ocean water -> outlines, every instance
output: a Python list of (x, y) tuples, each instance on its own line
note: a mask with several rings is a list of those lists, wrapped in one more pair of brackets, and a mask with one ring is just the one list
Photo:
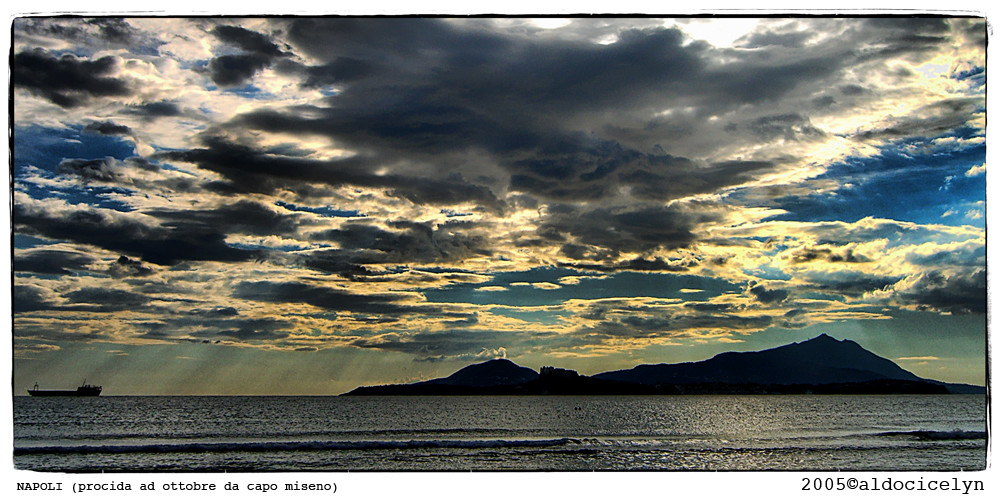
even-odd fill
[(386, 471), (795, 470), (924, 471), (985, 469), (987, 399), (984, 395), (784, 396), (530, 396), (454, 397), (26, 397), (14, 397), (14, 464), (17, 469), (67, 472), (254, 471)]

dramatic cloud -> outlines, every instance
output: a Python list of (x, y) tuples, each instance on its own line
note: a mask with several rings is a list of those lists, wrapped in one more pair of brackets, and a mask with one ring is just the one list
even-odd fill
[(177, 104), (169, 101), (160, 101), (162, 102), (147, 103), (140, 105), (132, 106), (125, 110), (127, 113), (149, 119), (153, 119), (161, 117), (174, 117), (182, 115), (182, 110)]
[(152, 275), (155, 271), (151, 268), (143, 265), (141, 261), (134, 260), (125, 256), (121, 256), (109, 266), (108, 273), (111, 276), (116, 278), (127, 277), (139, 277)]
[(750, 289), (750, 293), (759, 301), (766, 304), (779, 303), (787, 298), (789, 293), (787, 290), (781, 289), (768, 289), (763, 286), (759, 285)]
[(987, 306), (986, 287), (986, 272), (983, 268), (967, 274), (947, 275), (939, 271), (931, 271), (921, 274), (914, 279), (896, 284), (894, 289), (903, 302), (916, 304), (918, 309), (932, 309), (939, 310), (953, 314), (985, 314)]
[[(93, 309), (124, 310), (145, 306), (150, 301), (149, 297), (126, 290), (90, 287), (86, 287), (66, 294), (65, 297), (69, 304), (83, 304), (97, 306)], [(79, 307), (84, 311), (93, 308), (87, 307)]]
[(118, 59), (112, 56), (107, 56), (94, 60), (81, 59), (69, 54), (57, 57), (41, 49), (17, 53), (14, 57), (12, 78), (15, 88), (21, 88), (39, 95), (64, 108), (70, 108), (84, 105), (91, 97), (117, 97), (130, 95), (132, 91), (124, 80), (110, 76), (118, 64)]
[(70, 274), (74, 270), (82, 270), (94, 262), (92, 258), (81, 253), (58, 250), (43, 249), (29, 250), (16, 256), (14, 262), (14, 272), (31, 272), (43, 274)]
[(13, 212), (16, 232), (34, 232), (49, 238), (93, 245), (107, 250), (137, 255), (155, 264), (170, 265), (186, 260), (243, 261), (257, 256), (256, 252), (231, 248), (224, 243), (225, 235), (214, 232), (151, 226), (138, 219), (105, 211), (82, 209), (67, 209), (53, 213), (41, 207), (15, 204)]
[(221, 86), (231, 87), (243, 84), (260, 71), (271, 65), (275, 58), (282, 56), (282, 52), (262, 34), (233, 26), (218, 26), (212, 33), (222, 41), (242, 48), (247, 53), (223, 55), (212, 59), (209, 64), (212, 81)]
[[(533, 365), (557, 363), (591, 372), (706, 356), (734, 348), (753, 349), (827, 333), (887, 339), (881, 347), (906, 348), (892, 358), (932, 354), (986, 336), (986, 20), (972, 17), (809, 17), (750, 19), (569, 18), (559, 27), (522, 18), (314, 17), (250, 18), (19, 18), (12, 23), (12, 193), (14, 346), (34, 362), (46, 362), (51, 351), (84, 356), (92, 345), (149, 346), (186, 361), (219, 356), (308, 374), (318, 360), (366, 382), (448, 374), (462, 362), (504, 356)], [(943, 380), (976, 380), (984, 364), (978, 347), (935, 375)], [(151, 353), (129, 351), (114, 360), (153, 369)]]
[(133, 134), (132, 130), (128, 126), (120, 125), (110, 121), (105, 121), (103, 122), (96, 122), (89, 124), (84, 128), (84, 132), (92, 132), (104, 135), (109, 135), (113, 136), (117, 135), (124, 136), (130, 136)]
[(306, 304), (334, 312), (353, 312), (371, 314), (388, 314), (433, 313), (439, 312), (438, 308), (403, 303), (414, 300), (413, 295), (395, 294), (355, 294), (347, 291), (299, 283), (251, 282), (242, 282), (234, 287), (234, 294), (237, 298), (262, 302), (283, 303), (297, 303)]
[(557, 243), (573, 238), (583, 246), (590, 246), (614, 256), (619, 252), (648, 251), (659, 248), (670, 249), (680, 248), (692, 243), (695, 237), (691, 230), (694, 223), (689, 215), (665, 207), (650, 207), (632, 210), (617, 211), (613, 209), (588, 210), (564, 205), (549, 205), (549, 214), (545, 223), (539, 227), (539, 234)]

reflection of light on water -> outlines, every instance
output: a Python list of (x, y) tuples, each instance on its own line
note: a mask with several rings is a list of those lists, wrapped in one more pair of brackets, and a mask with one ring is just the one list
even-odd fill
[(598, 470), (923, 469), (981, 469), (985, 460), (985, 401), (969, 396), (786, 396), (410, 397), (125, 397), (100, 401), (59, 402), (15, 399), (15, 448), (53, 446), (65, 452), (14, 454), (18, 467), (34, 469), (251, 469), (262, 465), (289, 470)]

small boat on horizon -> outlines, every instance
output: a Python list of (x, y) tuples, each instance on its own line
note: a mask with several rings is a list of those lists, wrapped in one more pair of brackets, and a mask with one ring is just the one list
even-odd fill
[(92, 385), (88, 385), (84, 380), (84, 384), (80, 386), (75, 390), (45, 390), (39, 389), (37, 382), (33, 388), (27, 390), (28, 394), (32, 396), (77, 396), (84, 397), (99, 396), (102, 391), (102, 386)]

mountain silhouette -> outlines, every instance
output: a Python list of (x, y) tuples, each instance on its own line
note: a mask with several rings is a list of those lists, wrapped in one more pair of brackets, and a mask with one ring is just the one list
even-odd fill
[(497, 359), (464, 367), (447, 377), (407, 384), (358, 387), (347, 395), (534, 395), (557, 394), (571, 395), (600, 394), (805, 394), (978, 393), (985, 393), (985, 387), (962, 384), (953, 384), (921, 378), (849, 340), (837, 340), (824, 333), (812, 339), (761, 351), (721, 353), (705, 361), (673, 364), (646, 364), (627, 369), (600, 373), (593, 376), (580, 376), (575, 371), (543, 367), (541, 374), (505, 359)]
[(688, 363), (640, 365), (632, 369), (612, 371), (596, 374), (594, 378), (650, 385), (665, 384), (718, 383), (741, 384), (751, 383), (762, 384), (800, 384), (851, 383), (882, 380), (923, 381), (919, 377), (901, 368), (891, 361), (866, 350), (854, 341), (847, 340), (839, 341), (825, 334), (809, 340), (755, 352), (728, 352), (719, 354), (709, 360)]
[(465, 367), (445, 378), (436, 379), (424, 382), (424, 384), (442, 384), (460, 386), (482, 387), (519, 384), (539, 378), (539, 373), (529, 368), (522, 367), (507, 359), (496, 359)]

